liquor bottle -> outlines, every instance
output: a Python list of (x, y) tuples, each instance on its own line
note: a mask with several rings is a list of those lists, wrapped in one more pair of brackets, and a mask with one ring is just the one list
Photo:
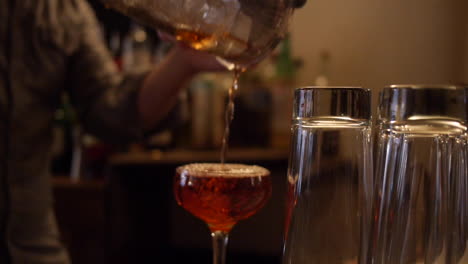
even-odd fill
[(279, 46), (278, 53), (275, 59), (275, 73), (272, 79), (272, 85), (271, 83), (272, 91), (273, 105), (272, 130), (273, 134), (271, 143), (273, 147), (282, 148), (287, 148), (289, 142), (290, 126), (292, 113), (293, 91), (296, 85), (296, 80), (297, 70), (299, 66), (298, 61), (294, 59), (292, 53), (291, 37), (289, 33)]
[(315, 85), (318, 86), (328, 86), (329, 84), (329, 73), (328, 66), (329, 68), (330, 55), (328, 51), (323, 51), (320, 53), (319, 64), (319, 73), (315, 79)]
[(52, 164), (51, 171), (53, 175), (63, 175), (61, 176), (69, 175), (71, 169), (71, 165), (73, 153), (74, 140), (73, 137), (73, 127), (75, 123), (75, 114), (67, 96), (64, 94), (61, 99), (61, 103), (55, 112), (54, 118), (52, 152)]

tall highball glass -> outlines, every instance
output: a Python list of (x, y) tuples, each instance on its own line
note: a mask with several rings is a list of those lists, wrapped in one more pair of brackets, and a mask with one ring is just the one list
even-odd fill
[(365, 255), (371, 211), (372, 187), (373, 186), (370, 126), (371, 110), (371, 95), (368, 89), (345, 87), (308, 87), (295, 90), (291, 147), (288, 174), (288, 191), (283, 260), (283, 264), (319, 264), (356, 263), (360, 262), (359, 256)]
[(431, 263), (443, 264), (468, 263), (467, 239), (468, 235), (467, 193), (466, 120), (466, 89), (457, 86), (395, 85), (384, 89), (380, 97), (379, 110), (378, 139), (375, 178), (376, 179), (371, 239), (366, 263), (379, 264), (427, 264)]

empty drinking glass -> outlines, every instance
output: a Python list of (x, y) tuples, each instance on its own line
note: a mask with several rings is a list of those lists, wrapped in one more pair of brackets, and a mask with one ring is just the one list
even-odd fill
[(455, 263), (468, 263), (467, 239), (468, 229), (467, 207), (466, 135), (466, 91), (461, 87), (447, 86), (396, 85), (385, 88), (380, 98), (379, 111), (378, 140), (375, 177), (376, 181), (371, 234), (371, 240), (366, 263), (379, 264), (428, 263), (448, 264)]
[(362, 88), (335, 87), (298, 88), (295, 92), (291, 149), (288, 174), (288, 191), (283, 264), (313, 264), (358, 263), (360, 257), (367, 248), (367, 228), (370, 223), (372, 191), (372, 167), (370, 129), (370, 112), (371, 98), (370, 91)]

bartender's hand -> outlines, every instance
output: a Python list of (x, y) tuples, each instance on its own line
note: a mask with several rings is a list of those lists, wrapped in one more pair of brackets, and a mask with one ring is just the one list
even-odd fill
[(205, 52), (197, 51), (191, 48), (186, 46), (182, 43), (177, 41), (174, 37), (165, 33), (161, 31), (158, 31), (158, 35), (160, 39), (164, 41), (171, 42), (175, 45), (174, 50), (181, 55), (181, 59), (185, 61), (185, 65), (191, 67), (194, 72), (213, 71), (222, 71), (227, 69), (219, 63), (214, 56), (210, 54)]
[(175, 51), (180, 54), (181, 58), (193, 72), (197, 73), (198, 72), (206, 72), (204, 71), (212, 72), (225, 71), (228, 69), (219, 63), (219, 62), (214, 56), (208, 53), (194, 50), (188, 47), (186, 47), (179, 43), (175, 43), (176, 46), (174, 47)]
[(163, 61), (154, 68), (144, 81), (138, 96), (138, 108), (141, 120), (146, 129), (154, 128), (156, 124), (166, 116), (177, 102), (178, 95), (186, 82), (192, 78), (195, 74), (206, 71), (219, 71), (226, 70), (216, 59), (213, 55), (184, 47), (179, 44), (175, 44), (175, 46), (165, 57)]

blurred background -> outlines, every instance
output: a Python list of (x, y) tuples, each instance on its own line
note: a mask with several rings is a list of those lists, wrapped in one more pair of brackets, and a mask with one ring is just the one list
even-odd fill
[(377, 91), (388, 84), (423, 83), (466, 83), (468, 79), (468, 12), (467, 1), (457, 0), (439, 1), (435, 0), (421, 1), (406, 1), (402, 0), (388, 1), (356, 0), (354, 1), (319, 0), (311, 1), (302, 9), (296, 12), (290, 27), (294, 54), (304, 59), (304, 66), (298, 77), (298, 85), (310, 85), (316, 76), (320, 74), (323, 61), (323, 53), (329, 54), (327, 74), (332, 85), (353, 85), (366, 87)]
[[(262, 165), (271, 170), (273, 179), (273, 195), (267, 206), (251, 219), (240, 222), (232, 232), (228, 252), (228, 263), (280, 263), (282, 243), (289, 133), (293, 91), (295, 87), (315, 85), (358, 86), (372, 89), (375, 107), (378, 91), (388, 84), (427, 83), (444, 83), (459, 84), (468, 83), (468, 2), (464, 0), (400, 0), (386, 1), (364, 0), (345, 1), (331, 0), (309, 0), (305, 7), (296, 11), (290, 26), (290, 33), (274, 53), (251, 72), (244, 74), (237, 99), (236, 117), (233, 123), (228, 161)], [(211, 259), (211, 242), (207, 226), (176, 205), (172, 192), (172, 178), (176, 167), (190, 162), (209, 161), (217, 162), (224, 124), (224, 111), (227, 90), (233, 78), (230, 73), (200, 75), (194, 78), (180, 98), (176, 125), (148, 136), (144, 142), (136, 142), (128, 146), (115, 146), (107, 144), (81, 130), (67, 97), (63, 95), (63, 103), (56, 116), (53, 174), (57, 216), (64, 241), (69, 250), (74, 263), (156, 263), (163, 258), (170, 259), (170, 263), (209, 263)], [(144, 71), (160, 62), (172, 45), (160, 40), (155, 32), (103, 7), (95, 0), (90, 0), (101, 22), (102, 34), (120, 70), (124, 72)], [(338, 151), (339, 143), (326, 147), (330, 151)]]

